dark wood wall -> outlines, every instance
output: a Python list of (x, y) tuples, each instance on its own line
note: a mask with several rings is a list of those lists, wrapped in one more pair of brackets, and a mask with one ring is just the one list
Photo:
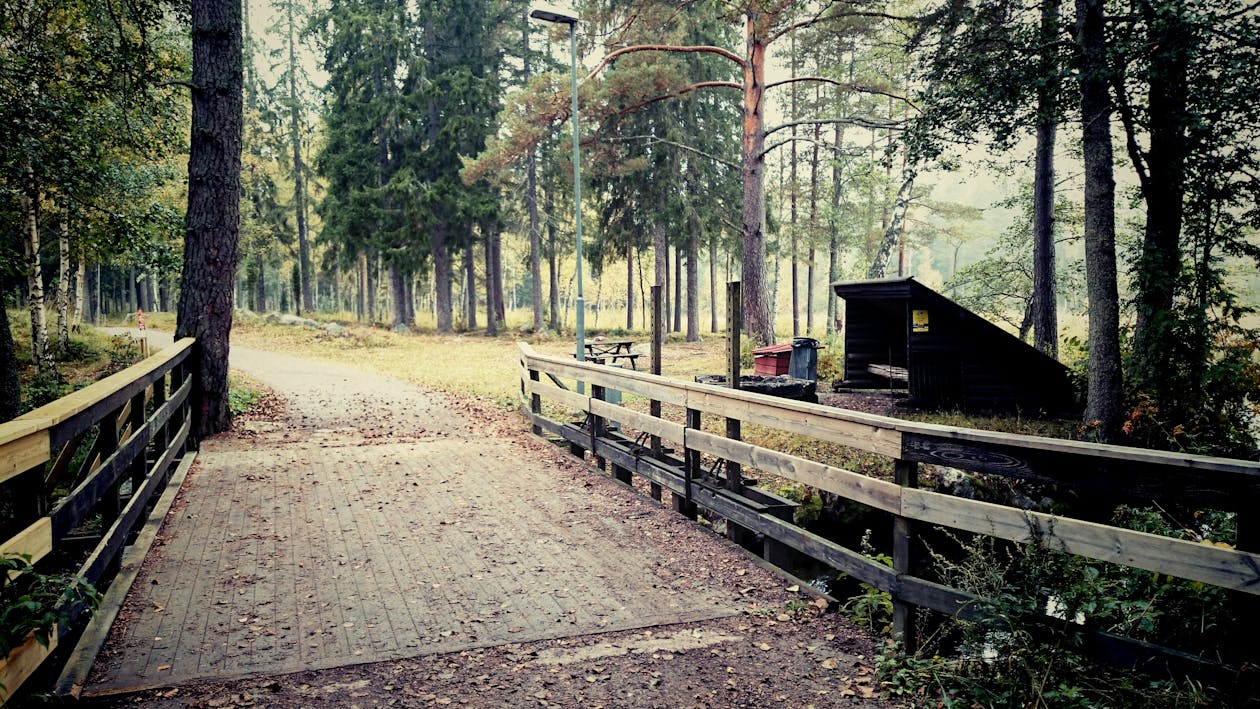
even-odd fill
[[(853, 387), (884, 388), (889, 381), (866, 371), (869, 364), (891, 364), (909, 369), (909, 396), (916, 405), (937, 408), (960, 408), (975, 412), (1020, 410), (1029, 412), (1070, 413), (1072, 392), (1066, 367), (993, 324), (916, 281), (911, 278), (834, 284), (836, 293), (846, 301), (845, 344), (846, 382)], [(916, 331), (913, 314), (915, 310), (927, 312), (926, 330)]]

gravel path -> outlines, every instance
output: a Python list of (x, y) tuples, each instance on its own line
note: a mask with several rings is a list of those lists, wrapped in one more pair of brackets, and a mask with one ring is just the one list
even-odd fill
[[(277, 393), (231, 432), (206, 442), (93, 672), (86, 694), (101, 703), (184, 706), (427, 705), (510, 706), (740, 706), (875, 705), (871, 641), (716, 536), (527, 434), (520, 417), (351, 368), (280, 354), (234, 348), (231, 363)], [(149, 332), (151, 345), (164, 345), (162, 333)]]

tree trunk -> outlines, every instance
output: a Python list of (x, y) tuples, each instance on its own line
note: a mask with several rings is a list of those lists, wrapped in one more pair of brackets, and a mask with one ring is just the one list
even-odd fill
[[(549, 308), (550, 329), (554, 332), (559, 332), (560, 326), (559, 277), (557, 259), (557, 232), (554, 219), (549, 219), (548, 226), (548, 254)], [(554, 215), (554, 209), (553, 194), (551, 188), (544, 188), (545, 210), (548, 215)]]
[(45, 308), (45, 295), (40, 250), (41, 246), (38, 210), (41, 195), (38, 188), (32, 183), (29, 194), (24, 194), (21, 199), (24, 216), (26, 237), (25, 244), (25, 252), (27, 256), (28, 302), (31, 323), (32, 361), (39, 376), (51, 373), (53, 369), (53, 362), (48, 340), (48, 332)]
[(892, 206), (889, 218), (885, 221), (885, 227), (882, 239), (866, 275), (868, 279), (884, 278), (894, 249), (901, 241), (902, 223), (909, 205), (909, 200), (917, 174), (914, 169), (907, 169), (902, 182)]
[(309, 312), (314, 310), (313, 269), (308, 235), (305, 173), (306, 167), (302, 158), (301, 113), (297, 87), (298, 63), (296, 53), (296, 23), (294, 15), (295, 1), (285, 4), (287, 19), (289, 115), (290, 148), (292, 152), (292, 160), (294, 187), (294, 203), (297, 232), (300, 274), (299, 278), (300, 296), (299, 312)]
[(494, 270), (492, 236), (489, 226), (485, 225), (482, 229), (483, 233), (483, 245), (486, 275), (485, 281), (486, 285), (486, 311), (487, 317), (486, 336), (494, 336), (498, 335), (497, 325), (498, 317), (496, 313), (493, 272)]
[(388, 270), (388, 275), (391, 289), (393, 318), (392, 329), (397, 331), (406, 329), (409, 324), (407, 316), (407, 295), (404, 275), (396, 264), (390, 263)]
[(682, 249), (675, 247), (673, 251), (674, 257), (673, 261), (674, 265), (673, 272), (673, 303), (672, 332), (682, 332), (682, 314), (683, 298), (682, 285), (683, 277), (682, 270), (683, 266), (682, 261)]
[(57, 326), (57, 350), (64, 354), (69, 350), (69, 344), (71, 293), (71, 264), (69, 230), (69, 212), (63, 211), (60, 224), (58, 244), (59, 248), (59, 261), (58, 284), (56, 296)]
[(1111, 101), (1108, 92), (1108, 73), (1105, 27), (1104, 0), (1075, 0), (1077, 40), (1081, 55), (1081, 111), (1085, 182), (1085, 214), (1084, 225), (1088, 314), (1088, 394), (1084, 423), (1096, 428), (1098, 438), (1105, 442), (1115, 438), (1121, 413), (1122, 388), (1119, 342), (1119, 310), (1115, 247), (1113, 159), (1110, 124)]
[[(1033, 284), (1032, 319), (1035, 348), (1046, 354), (1057, 359), (1057, 299), (1054, 227), (1055, 178), (1053, 162), (1056, 149), (1057, 90), (1047, 82), (1038, 88), (1038, 121), (1036, 131), (1033, 220)], [(1041, 8), (1041, 40), (1043, 48), (1051, 46), (1058, 35), (1060, 0), (1043, 0)], [(1043, 55), (1042, 76), (1048, 76), (1053, 68), (1052, 59)]]
[(626, 303), (627, 317), (626, 326), (627, 330), (632, 330), (634, 326), (634, 250), (631, 246), (627, 251), (627, 282)]
[(368, 257), (365, 249), (358, 252), (356, 276), (358, 295), (357, 301), (358, 321), (362, 323), (370, 323), (368, 317), (370, 296), (368, 270)]
[[(543, 302), (541, 264), (541, 239), (537, 193), (536, 150), (531, 147), (526, 157), (526, 191), (525, 195), (528, 220), (528, 229), (533, 321), (533, 333), (538, 334), (543, 328)], [(523, 81), (528, 86), (530, 71), (529, 22), (522, 22), (523, 32)]]
[(464, 268), (464, 283), (463, 294), (464, 316), (466, 329), (471, 330), (477, 327), (476, 305), (477, 301), (474, 256), (475, 252), (474, 241), (470, 239), (465, 251), (463, 260)]
[(497, 220), (491, 220), (487, 227), (488, 238), (492, 255), (490, 260), (492, 268), (492, 272), (486, 275), (492, 286), (489, 290), (493, 297), (493, 310), (497, 325), (506, 326), (506, 311), (504, 293), (504, 281), (502, 259), (502, 241), (500, 229)]
[(8, 305), (7, 297), (0, 292), (0, 424), (15, 418), (21, 413), (21, 388), (16, 355), (7, 309)]
[[(832, 170), (832, 180), (831, 209), (828, 250), (828, 286), (827, 333), (838, 332), (839, 315), (838, 298), (829, 284), (839, 281), (839, 211), (842, 186), (842, 170), (839, 160), (834, 160)], [(843, 134), (841, 126), (837, 123), (834, 127), (834, 141), (837, 146), (841, 145)]]
[[(1152, 52), (1149, 73), (1149, 147), (1145, 162), (1148, 174), (1141, 184), (1146, 208), (1144, 237), (1136, 269), (1136, 318), (1133, 344), (1134, 380), (1162, 401), (1173, 395), (1169, 388), (1176, 385), (1174, 354), (1178, 349), (1169, 339), (1178, 336), (1174, 329), (1173, 305), (1182, 265), (1181, 234), (1182, 227), (1188, 116), (1186, 112), (1189, 56), (1192, 33), (1181, 14), (1183, 10), (1175, 3), (1158, 10), (1145, 3), (1142, 7), (1150, 28)], [(1137, 165), (1141, 155), (1132, 155)], [(1203, 363), (1181, 363), (1197, 367)], [(1132, 135), (1128, 144), (1137, 145)]]
[(700, 342), (699, 327), (699, 307), (698, 258), (699, 250), (696, 229), (691, 229), (688, 233), (686, 244), (686, 266), (687, 276), (686, 299), (687, 313), (686, 338), (688, 342)]
[(742, 244), (741, 299), (745, 329), (761, 345), (771, 344), (774, 339), (774, 327), (768, 300), (765, 276), (766, 247), (765, 240), (764, 146), (765, 140), (763, 106), (764, 79), (767, 46), (765, 42), (766, 22), (761, 10), (754, 8), (746, 16), (746, 45), (743, 86), (743, 115), (741, 149), (741, 173), (743, 189), (742, 218)]
[[(813, 334), (813, 327), (815, 260), (816, 254), (815, 243), (818, 226), (817, 221), (817, 212), (819, 184), (819, 145), (821, 141), (821, 124), (815, 124), (810, 169), (810, 201), (807, 239), (808, 243), (806, 265), (805, 294), (805, 315), (806, 319), (805, 330), (807, 334)], [(815, 106), (821, 105), (819, 91), (815, 89)]]
[(256, 280), (255, 280), (253, 293), (254, 305), (253, 309), (260, 314), (266, 311), (265, 263), (263, 255), (260, 251), (254, 255), (253, 261)]
[(193, 62), (192, 121), (185, 234), (184, 267), (175, 337), (195, 337), (198, 341), (192, 435), (195, 440), (229, 428), (231, 422), (228, 404), (228, 354), (233, 311), (233, 286), (238, 258), (242, 112), (242, 0), (191, 0)]
[[(800, 335), (800, 302), (798, 265), (799, 255), (798, 232), (798, 163), (797, 127), (792, 125), (790, 139), (789, 178), (788, 194), (789, 198), (790, 270), (790, 301), (792, 324), (792, 334), (795, 338)], [(799, 116), (797, 105), (797, 84), (789, 84), (791, 121), (797, 121)], [(796, 78), (796, 33), (791, 36), (790, 60), (791, 77)]]
[(710, 332), (715, 334), (719, 332), (716, 295), (717, 291), (717, 273), (716, 269), (717, 253), (717, 237), (715, 236), (709, 240), (708, 249), (708, 262), (710, 285)]
[(74, 332), (79, 332), (87, 312), (89, 299), (88, 294), (88, 270), (81, 254), (77, 263), (75, 281), (75, 295), (71, 327)]
[(446, 334), (453, 332), (452, 303), (451, 260), (449, 250), (446, 245), (446, 237), (447, 223), (440, 221), (429, 230), (430, 240), (430, 247), (433, 260), (437, 333)]

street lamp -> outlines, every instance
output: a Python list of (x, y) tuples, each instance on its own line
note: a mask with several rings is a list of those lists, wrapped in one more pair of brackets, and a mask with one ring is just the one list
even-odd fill
[(552, 9), (534, 8), (529, 13), (530, 17), (543, 21), (568, 25), (571, 54), (572, 80), (572, 101), (571, 112), (573, 155), (575, 231), (576, 249), (576, 348), (575, 357), (579, 362), (585, 359), (585, 341), (582, 250), (582, 221), (580, 175), (580, 154), (578, 112), (578, 71), (575, 34), (578, 17)]

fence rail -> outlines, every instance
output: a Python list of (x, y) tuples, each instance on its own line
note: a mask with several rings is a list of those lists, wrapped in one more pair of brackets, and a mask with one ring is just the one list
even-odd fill
[[(145, 520), (153, 500), (160, 494), (186, 447), (191, 424), (189, 396), (193, 383), (189, 364), (196, 342), (188, 337), (137, 364), (12, 421), (0, 425), (0, 489), (11, 502), (0, 538), (0, 556), (23, 555), (35, 566), (55, 553), (74, 556), (79, 565), (76, 573), (99, 588), (109, 581), (123, 548)], [(78, 629), (72, 608), (70, 624), (56, 627), (46, 648), (30, 638), (0, 661), (0, 683), (9, 697), (53, 653), (59, 640)]]
[[(699, 505), (745, 529), (752, 530), (893, 595), (894, 631), (909, 640), (911, 605), (951, 614), (975, 613), (972, 595), (915, 575), (915, 525), (939, 526), (1021, 543), (1039, 542), (1075, 555), (1218, 586), (1240, 595), (1252, 611), (1260, 594), (1260, 554), (1240, 548), (1226, 548), (955, 496), (918, 487), (919, 464), (931, 464), (1052, 484), (1102, 500), (1177, 501), (1237, 512), (1241, 548), (1260, 498), (1260, 464), (919, 423), (615, 369), (541, 354), (522, 342), (520, 349), (521, 392), (534, 432), (547, 432), (566, 440), (576, 455), (589, 451), (601, 464), (612, 462), (614, 475), (626, 482), (635, 473), (672, 492), (677, 510)], [(891, 514), (893, 519), (892, 567), (805, 530), (699, 477), (692, 460), (701, 454), (782, 477)], [(701, 413), (843, 445), (892, 459), (895, 473), (893, 482), (702, 430)], [(1113, 657), (1121, 646), (1138, 662), (1157, 661), (1167, 668), (1198, 664), (1197, 658), (1095, 631), (1091, 641)], [(686, 409), (685, 423), (656, 418), (601, 399), (608, 388)], [(627, 436), (629, 429), (681, 446), (679, 458), (658, 455)], [(582, 423), (564, 423), (542, 415), (544, 398), (587, 417)], [(578, 394), (543, 379), (576, 379), (592, 385), (590, 395)], [(624, 431), (609, 432), (606, 422), (619, 421)]]

